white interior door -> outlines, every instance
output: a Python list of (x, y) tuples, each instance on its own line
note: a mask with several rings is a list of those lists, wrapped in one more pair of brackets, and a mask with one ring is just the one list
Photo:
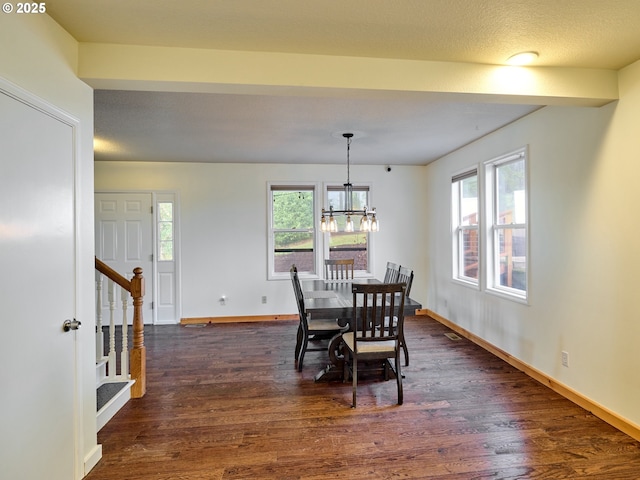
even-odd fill
[[(143, 319), (146, 324), (154, 323), (153, 307), (153, 282), (154, 274), (153, 270), (152, 209), (152, 195), (148, 193), (95, 193), (95, 236), (97, 257), (119, 273), (129, 279), (133, 277), (133, 268), (142, 267), (146, 285), (143, 307)], [(106, 293), (103, 297), (103, 311), (108, 312), (108, 301)], [(129, 325), (132, 320), (132, 314), (128, 314)], [(120, 306), (120, 298), (115, 300)], [(129, 308), (132, 313), (132, 304)]]
[(74, 318), (76, 309), (76, 263), (74, 185), (74, 127), (28, 103), (8, 94), (0, 83), (0, 302), (2, 306), (0, 348), (0, 461), (2, 478), (67, 480), (79, 477), (76, 471), (78, 443), (76, 427), (81, 417), (81, 408), (76, 404), (76, 331), (63, 332), (64, 320)]

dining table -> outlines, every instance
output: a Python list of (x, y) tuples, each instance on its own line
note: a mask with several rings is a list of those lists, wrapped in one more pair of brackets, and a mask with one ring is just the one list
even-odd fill
[[(354, 310), (352, 284), (381, 284), (380, 280), (373, 278), (357, 278), (349, 281), (337, 281), (317, 279), (302, 280), (301, 285), (303, 293), (305, 309), (311, 318), (335, 318), (340, 325), (344, 326), (350, 323)], [(329, 364), (322, 370), (315, 375), (315, 381), (321, 381), (342, 380), (344, 372), (344, 358), (342, 354), (342, 341), (341, 334), (337, 334), (330, 340), (328, 348)], [(414, 299), (405, 296), (404, 317), (415, 315), (416, 310), (421, 309), (422, 305)], [(355, 306), (356, 310), (363, 306), (359, 304)]]

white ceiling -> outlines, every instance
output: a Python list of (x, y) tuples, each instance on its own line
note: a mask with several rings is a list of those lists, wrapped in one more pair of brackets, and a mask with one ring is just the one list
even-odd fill
[[(640, 59), (640, 0), (179, 0), (49, 0), (46, 11), (79, 42), (99, 43), (386, 58), (501, 65), (514, 52), (530, 50), (541, 52), (537, 66), (569, 67), (617, 70)], [(96, 160), (304, 163), (344, 163), (345, 142), (340, 133), (356, 132), (352, 147), (352, 162), (370, 164), (425, 164), (535, 110), (539, 105), (463, 102), (436, 95), (389, 95), (383, 98), (370, 98), (305, 94), (301, 95), (265, 95), (95, 90), (95, 134), (114, 148), (96, 146)]]

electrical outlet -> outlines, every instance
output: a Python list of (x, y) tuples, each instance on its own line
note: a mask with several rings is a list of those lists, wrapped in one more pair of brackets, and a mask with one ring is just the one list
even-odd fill
[(266, 304), (267, 302), (267, 296), (262, 296), (261, 299), (262, 304)]
[(564, 351), (562, 351), (561, 354), (561, 361), (563, 366), (565, 367), (569, 367), (569, 356), (568, 352)]

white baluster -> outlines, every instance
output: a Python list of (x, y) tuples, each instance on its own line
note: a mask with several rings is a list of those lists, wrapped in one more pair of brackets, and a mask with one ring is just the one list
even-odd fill
[(127, 313), (129, 293), (126, 289), (121, 289), (122, 311), (123, 309), (122, 320), (122, 339), (121, 362), (120, 377), (127, 380), (129, 375), (128, 356), (129, 356), (128, 345), (128, 324)]
[(116, 376), (116, 358), (115, 335), (115, 310), (116, 306), (115, 299), (115, 291), (114, 293), (115, 283), (111, 280), (108, 281), (108, 296), (110, 315), (109, 334), (110, 344), (108, 359), (108, 374), (109, 378), (114, 379)]
[(96, 361), (99, 363), (104, 355), (104, 339), (102, 329), (102, 293), (103, 277), (100, 272), (96, 271)]

